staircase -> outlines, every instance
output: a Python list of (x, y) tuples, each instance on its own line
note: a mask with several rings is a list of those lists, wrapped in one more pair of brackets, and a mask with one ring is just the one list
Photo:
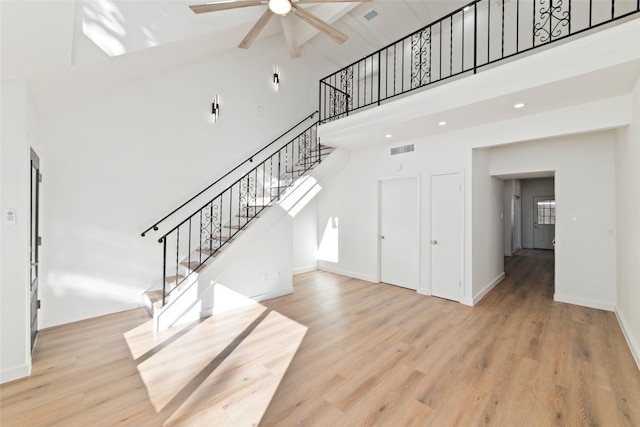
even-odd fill
[[(145, 292), (142, 298), (143, 304), (154, 319), (154, 329), (158, 331), (169, 327), (191, 308), (200, 296), (209, 290), (210, 286), (201, 283), (195, 286), (200, 275), (233, 247), (256, 221), (267, 215), (270, 209), (291, 197), (301, 182), (335, 150), (330, 147), (321, 145), (317, 136), (317, 120), (283, 145), (276, 145), (277, 139), (242, 163), (248, 171), (243, 173), (239, 166), (232, 170), (238, 178), (187, 216), (158, 239), (162, 246), (162, 278)], [(158, 230), (160, 223), (178, 215), (181, 209), (177, 209), (144, 232), (143, 236), (151, 230)], [(226, 174), (226, 180), (233, 179), (233, 174)], [(304, 120), (293, 127), (299, 126)], [(267, 148), (272, 150), (269, 155)]]

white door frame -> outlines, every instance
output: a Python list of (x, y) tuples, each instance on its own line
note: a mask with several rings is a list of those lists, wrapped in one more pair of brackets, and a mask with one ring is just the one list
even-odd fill
[(459, 275), (461, 283), (460, 289), (459, 302), (465, 300), (466, 289), (465, 266), (465, 253), (466, 251), (465, 240), (465, 176), (464, 169), (455, 169), (434, 172), (430, 172), (427, 177), (426, 190), (426, 198), (427, 204), (425, 208), (425, 212), (423, 249), (425, 265), (428, 266), (424, 280), (424, 286), (418, 289), (419, 293), (427, 295), (432, 295), (431, 271), (431, 242), (432, 238), (431, 231), (431, 203), (432, 197), (431, 190), (432, 178), (435, 176), (459, 174), (460, 194), (460, 217), (459, 232), (460, 246)]
[(408, 175), (387, 177), (379, 177), (377, 180), (377, 204), (378, 208), (377, 217), (377, 261), (376, 282), (380, 284), (381, 278), (381, 237), (382, 215), (381, 196), (382, 186), (382, 182), (391, 180), (408, 179), (414, 179), (416, 183), (417, 210), (415, 213), (418, 228), (417, 232), (419, 237), (417, 246), (418, 262), (418, 278), (417, 291), (419, 292), (422, 286), (421, 277), (421, 242), (420, 236), (422, 236), (421, 209), (421, 183), (420, 174), (412, 174)]

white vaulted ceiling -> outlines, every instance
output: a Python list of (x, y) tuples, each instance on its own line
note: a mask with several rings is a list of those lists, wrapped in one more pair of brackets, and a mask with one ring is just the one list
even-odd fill
[[(206, 58), (236, 47), (265, 10), (265, 5), (196, 15), (187, 7), (201, 1), (116, 0), (44, 1), (2, 0), (0, 4), (1, 28), (1, 79), (28, 78), (38, 95), (39, 108), (46, 110), (53, 99), (58, 103), (62, 95), (73, 88), (84, 87), (84, 92), (110, 89), (146, 75)], [(391, 0), (385, 1), (376, 0), (365, 3), (347, 3), (305, 4), (301, 6), (350, 36), (343, 45), (339, 45), (299, 19), (294, 19), (294, 28), (302, 56), (296, 61), (304, 61), (306, 55), (324, 56), (329, 64), (329, 71), (346, 65), (400, 38), (463, 5), (467, 0), (423, 1)], [(283, 51), (287, 51), (281, 25), (273, 18), (248, 51), (260, 49), (260, 39), (280, 40)], [(370, 20), (364, 17), (374, 9), (378, 16)]]

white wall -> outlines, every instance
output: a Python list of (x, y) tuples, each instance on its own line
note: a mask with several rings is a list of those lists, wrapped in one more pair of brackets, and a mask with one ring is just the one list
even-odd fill
[[(465, 198), (465, 279), (463, 301), (472, 303), (482, 296), (484, 291), (501, 279), (502, 268), (504, 224), (496, 215), (502, 211), (503, 193), (502, 183), (490, 181), (489, 176), (514, 175), (556, 171), (555, 186), (558, 215), (564, 215), (556, 226), (556, 300), (611, 310), (615, 308), (615, 237), (609, 237), (610, 229), (615, 235), (614, 133), (610, 131), (578, 133), (600, 113), (596, 102), (571, 109), (552, 110), (412, 140), (402, 141), (384, 146), (353, 150), (349, 166), (339, 173), (320, 196), (318, 204), (318, 231), (322, 234), (330, 218), (339, 218), (338, 261), (319, 260), (319, 267), (351, 276), (377, 281), (377, 214), (376, 181), (379, 177), (421, 174), (423, 181), (430, 172), (448, 170), (465, 170)], [(416, 142), (416, 152), (395, 157), (388, 157), (388, 147)], [(428, 283), (428, 250), (422, 245), (421, 283)], [(481, 154), (472, 155), (472, 150), (490, 146), (489, 169)], [(530, 137), (530, 142), (508, 143), (521, 140), (523, 135)], [(423, 225), (422, 242), (430, 240)], [(424, 214), (427, 197), (423, 196), (421, 209)], [(476, 227), (495, 231), (491, 234)], [(622, 105), (628, 105), (627, 101), (620, 99)], [(550, 125), (541, 127), (540, 122)]]
[(317, 200), (314, 198), (293, 218), (293, 270), (294, 274), (310, 271), (317, 269), (318, 232), (317, 211)]
[(614, 310), (616, 302), (616, 244), (615, 231), (616, 227), (614, 149), (615, 134), (611, 130), (594, 133), (560, 137), (500, 147), (491, 149), (491, 175), (504, 175), (538, 171), (555, 171), (556, 220), (555, 277), (555, 300), (609, 310)]
[(291, 242), (293, 238), (293, 219), (286, 215), (271, 228), (242, 256), (235, 257), (233, 261), (219, 278), (219, 283), (226, 284), (242, 294), (258, 300), (262, 300), (292, 292), (292, 261), (293, 255)]
[[(335, 258), (321, 256), (318, 261), (319, 268), (375, 282), (379, 280), (378, 225), (378, 179), (402, 176), (420, 176), (421, 199), (420, 212), (421, 253), (419, 292), (430, 294), (428, 287), (430, 272), (429, 263), (430, 231), (428, 225), (429, 199), (429, 175), (433, 173), (450, 172), (464, 172), (464, 188), (471, 185), (471, 157), (468, 150), (469, 143), (458, 140), (437, 141), (427, 140), (412, 140), (384, 146), (352, 151), (349, 164), (328, 183), (318, 197), (318, 218), (319, 246), (322, 253), (332, 232), (338, 235), (337, 245), (331, 253)], [(465, 267), (463, 282), (463, 300), (472, 302), (470, 234), (466, 232), (463, 252)], [(411, 142), (416, 144), (415, 151), (390, 157), (389, 148)], [(465, 192), (465, 230), (471, 230), (470, 198), (471, 192)], [(496, 254), (482, 254), (488, 258)], [(495, 273), (494, 278), (501, 274), (501, 270)], [(502, 247), (498, 245), (501, 259)], [(495, 263), (487, 262), (493, 267)], [(338, 227), (332, 228), (331, 223)]]
[[(26, 79), (2, 81), (1, 92), (2, 105), (1, 114), (1, 186), (0, 209), (2, 216), (0, 227), (1, 257), (2, 261), (0, 275), (0, 383), (30, 374), (31, 366), (30, 342), (29, 271), (30, 255), (29, 250), (30, 226), (30, 145), (42, 156), (37, 140), (37, 131), (32, 103)], [(12, 209), (16, 214), (16, 222), (13, 226), (6, 222), (6, 213)]]
[(486, 149), (474, 149), (472, 153), (472, 232), (472, 300), (465, 301), (469, 306), (474, 304), (504, 278), (504, 248), (503, 244), (504, 220), (503, 202), (504, 198), (504, 185), (501, 180), (490, 175), (490, 151)]
[(534, 197), (539, 196), (554, 196), (554, 180), (551, 176), (546, 178), (538, 178), (524, 179), (521, 184), (522, 200), (522, 244), (523, 248), (534, 248)]
[(616, 236), (617, 272), (617, 304), (616, 311), (623, 330), (639, 367), (640, 367), (640, 311), (638, 307), (640, 300), (640, 237), (640, 227), (638, 223), (640, 208), (640, 171), (638, 167), (640, 163), (640, 80), (634, 89), (632, 109), (634, 120), (630, 126), (619, 131), (617, 136), (615, 165), (616, 169), (616, 210), (617, 232)]
[[(314, 110), (317, 97), (317, 80), (323, 71), (319, 59), (312, 56), (290, 61), (278, 40), (266, 40), (249, 52), (237, 49), (139, 81), (103, 97), (46, 117), (42, 121), (43, 138), (48, 149), (45, 203), (48, 207), (43, 217), (44, 246), (42, 256), (42, 294), (41, 326), (46, 327), (138, 306), (139, 295), (161, 275), (161, 247), (157, 242), (159, 232), (141, 239), (140, 234), (147, 226)], [(211, 99), (216, 94), (220, 95), (221, 115), (217, 125), (211, 122)], [(282, 77), (279, 93), (274, 92), (270, 83), (274, 64), (278, 64)]]

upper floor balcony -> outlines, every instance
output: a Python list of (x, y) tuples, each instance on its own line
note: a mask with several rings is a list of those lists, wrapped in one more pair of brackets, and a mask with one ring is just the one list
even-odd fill
[[(549, 56), (545, 62), (526, 60), (534, 54), (548, 51), (554, 46), (560, 46), (602, 30), (607, 30), (629, 21), (635, 21), (640, 11), (640, 0), (477, 0), (461, 8), (391, 44), (331, 74), (320, 81), (320, 121), (327, 132), (329, 128), (359, 127), (356, 123), (377, 121), (382, 113), (373, 113), (377, 118), (353, 120), (354, 114), (366, 110), (454, 81), (458, 82), (458, 96), (454, 86), (449, 85), (448, 93), (468, 105), (481, 100), (472, 96), (487, 91), (486, 85), (491, 84), (494, 91), (505, 93), (499, 86), (509, 86), (512, 93), (558, 81), (585, 73), (576, 71), (570, 76), (573, 63), (564, 63), (570, 59), (562, 50), (556, 50), (554, 59)], [(623, 39), (626, 46), (590, 46), (590, 42), (582, 42), (583, 50), (572, 50), (581, 60), (597, 64), (590, 70), (610, 68), (614, 64), (609, 62), (617, 51), (640, 51), (640, 36), (635, 25), (623, 34), (611, 36), (616, 40)], [(507, 81), (504, 73), (489, 83), (491, 77), (468, 79), (511, 62), (520, 62), (520, 70), (516, 65)], [(615, 91), (615, 86), (622, 84), (617, 74), (601, 74), (583, 80), (580, 84), (593, 86), (594, 82), (603, 82)], [(393, 112), (409, 120), (412, 108), (430, 109), (425, 106), (426, 98), (415, 99), (404, 106), (404, 112)], [(548, 73), (555, 74), (545, 82), (529, 76)], [(628, 62), (636, 59), (618, 56), (617, 62)], [(347, 123), (337, 125), (334, 121), (348, 117)], [(563, 96), (560, 92), (547, 94), (556, 97)], [(631, 75), (624, 83), (633, 80)], [(422, 106), (410, 106), (411, 102)], [(452, 108), (454, 104), (441, 107)], [(389, 117), (387, 108), (385, 117)]]

